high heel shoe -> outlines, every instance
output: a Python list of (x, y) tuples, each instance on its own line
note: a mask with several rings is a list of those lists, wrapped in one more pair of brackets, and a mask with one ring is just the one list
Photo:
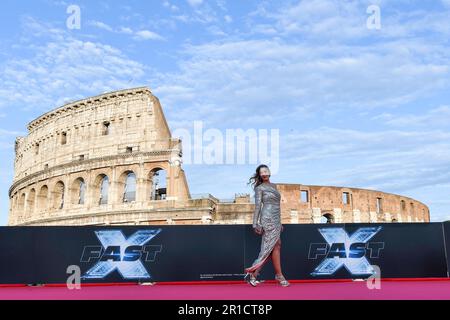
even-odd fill
[(247, 273), (244, 278), (248, 283), (254, 287), (256, 287), (259, 282), (257, 280), (255, 276), (251, 273)]
[(284, 277), (284, 276), (280, 275), (282, 276), (275, 276), (275, 280), (278, 281), (279, 284), (284, 287), (288, 287), (290, 284)]

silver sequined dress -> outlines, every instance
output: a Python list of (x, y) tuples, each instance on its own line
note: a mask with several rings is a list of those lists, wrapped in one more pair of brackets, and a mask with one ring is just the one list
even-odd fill
[(280, 238), (282, 225), (281, 224), (280, 202), (281, 196), (275, 185), (271, 183), (262, 183), (255, 188), (255, 210), (253, 220), (253, 227), (261, 226), (263, 230), (261, 248), (258, 258), (254, 262), (251, 267), (245, 269), (245, 273), (252, 273), (261, 268), (269, 257), (274, 247)]

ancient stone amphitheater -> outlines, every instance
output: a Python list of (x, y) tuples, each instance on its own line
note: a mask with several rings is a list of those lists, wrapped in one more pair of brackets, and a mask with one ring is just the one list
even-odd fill
[[(9, 226), (66, 225), (131, 225), (251, 223), (254, 205), (249, 194), (238, 195), (232, 200), (222, 201), (209, 194), (195, 197), (191, 196), (182, 163), (182, 142), (172, 136), (159, 101), (148, 88), (135, 88), (101, 95), (68, 104), (45, 114), (30, 123), (27, 137), (17, 137), (14, 180), (9, 192), (10, 203)], [(299, 223), (404, 222), (428, 222), (430, 218), (428, 206), (411, 198), (376, 191), (342, 187), (310, 186), (298, 184), (276, 184), (282, 196), (282, 218), (284, 223)]]

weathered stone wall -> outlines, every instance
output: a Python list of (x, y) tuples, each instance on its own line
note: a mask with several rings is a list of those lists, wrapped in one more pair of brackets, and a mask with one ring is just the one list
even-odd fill
[[(430, 222), (430, 215), (428, 207), (422, 203), (410, 198), (398, 195), (377, 191), (354, 188), (319, 186), (310, 186), (291, 184), (279, 184), (278, 188), (282, 196), (282, 201), (281, 205), (282, 215), (285, 221), (297, 222), (302, 223), (319, 222), (324, 215), (328, 215), (335, 223), (362, 222)], [(301, 192), (307, 193), (304, 197), (306, 201), (302, 201)]]
[[(72, 224), (67, 217), (82, 215), (96, 217), (91, 220), (100, 223), (98, 213), (110, 212), (115, 214), (114, 219), (129, 221), (118, 213), (125, 214), (129, 211), (147, 209), (153, 207), (152, 191), (154, 173), (163, 169), (166, 173), (166, 194), (165, 202), (175, 200), (184, 201), (189, 199), (190, 195), (185, 175), (181, 167), (181, 142), (177, 139), (172, 139), (171, 134), (158, 99), (145, 87), (106, 94), (72, 103), (45, 114), (29, 124), (29, 133), (27, 137), (17, 138), (14, 182), (10, 190), (10, 205), (9, 225), (33, 224), (54, 221), (62, 221)], [(130, 203), (124, 203), (123, 198), (125, 182), (129, 173), (135, 174), (136, 190), (135, 199)], [(108, 203), (100, 205), (99, 201), (101, 184), (103, 177), (108, 177)], [(80, 205), (80, 182), (85, 183), (85, 197)], [(77, 220), (84, 224), (89, 223), (89, 218)]]
[[(422, 203), (408, 197), (376, 191), (354, 188), (319, 186), (310, 186), (298, 184), (277, 184), (277, 188), (281, 194), (281, 208), (282, 222), (287, 224), (292, 223), (317, 223), (329, 221), (333, 223), (398, 222), (430, 222), (430, 213), (428, 207)], [(247, 203), (243, 203), (242, 197), (237, 197), (235, 203), (219, 203), (213, 220), (219, 223), (252, 223), (253, 214), (255, 206), (250, 201), (250, 196)], [(307, 193), (302, 199), (301, 195), (302, 191)], [(344, 196), (345, 192), (349, 196)]]

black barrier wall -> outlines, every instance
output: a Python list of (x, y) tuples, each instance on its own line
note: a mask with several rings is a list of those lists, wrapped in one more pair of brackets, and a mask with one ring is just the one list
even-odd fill
[[(6, 227), (0, 228), (0, 284), (66, 283), (68, 276), (68, 267), (73, 271), (79, 269), (82, 283), (138, 282), (159, 281), (242, 280), (244, 275), (244, 268), (250, 266), (259, 253), (261, 237), (254, 234), (250, 225), (211, 225), (200, 226), (91, 227), (38, 227), (22, 228)], [(445, 249), (450, 247), (450, 223), (407, 224), (286, 225), (282, 237), (282, 265), (286, 277), (290, 279), (328, 279), (367, 278), (378, 272), (385, 278), (415, 278), (448, 277), (448, 266), (450, 262)], [(261, 278), (273, 279), (273, 266), (268, 262), (262, 271)]]

